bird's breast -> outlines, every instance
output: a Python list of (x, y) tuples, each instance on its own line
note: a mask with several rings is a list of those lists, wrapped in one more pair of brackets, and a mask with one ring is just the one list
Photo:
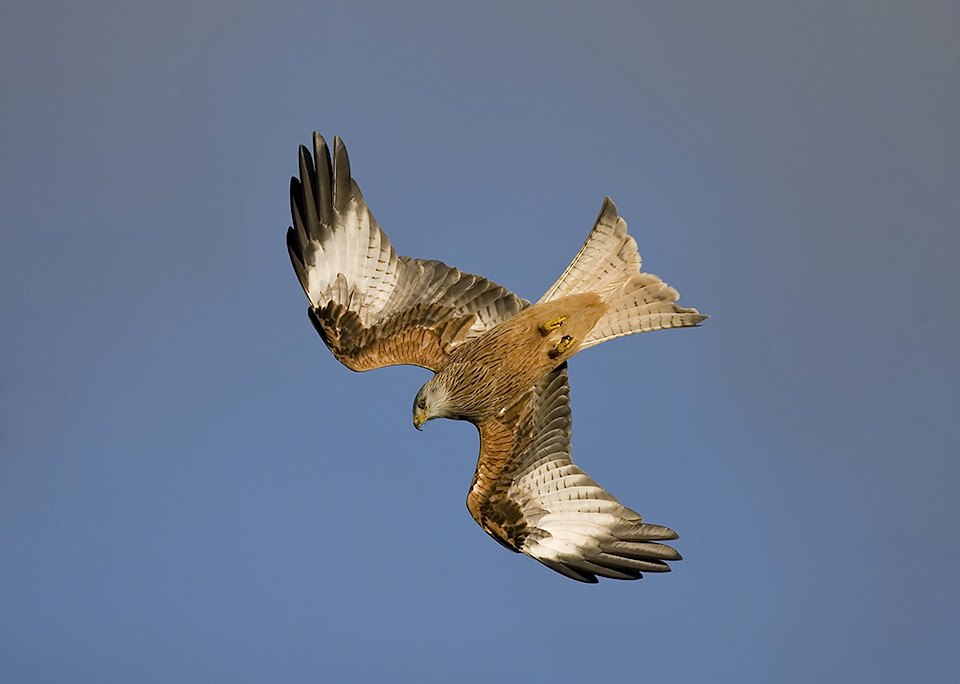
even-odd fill
[(511, 406), (543, 377), (578, 351), (580, 342), (606, 310), (607, 305), (594, 293), (572, 295), (555, 301), (533, 305), (456, 350), (449, 363), (438, 375), (448, 390), (448, 396), (460, 415), (477, 423)]

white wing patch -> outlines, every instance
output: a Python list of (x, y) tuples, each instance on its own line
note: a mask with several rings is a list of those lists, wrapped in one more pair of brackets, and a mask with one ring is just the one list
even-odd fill
[(309, 240), (306, 252), (307, 279), (306, 294), (313, 306), (320, 306), (330, 299), (331, 288), (341, 273), (344, 277), (348, 287), (361, 295), (360, 306), (350, 308), (356, 310), (365, 324), (371, 324), (385, 308), (400, 279), (401, 264), (392, 245), (361, 198), (352, 200), (341, 210), (334, 209), (334, 223), (324, 231), (321, 240)]
[[(513, 538), (502, 537), (507, 544), (566, 576), (585, 582), (596, 582), (598, 576), (620, 579), (639, 579), (644, 572), (665, 572), (670, 570), (667, 560), (680, 560), (681, 556), (672, 548), (659, 542), (678, 538), (670, 528), (644, 522), (639, 514), (624, 506), (572, 462), (570, 454), (571, 415), (569, 405), (569, 384), (565, 366), (561, 366), (543, 379), (532, 392), (525, 411), (521, 411), (515, 426), (514, 452), (509, 455), (509, 464), (502, 472), (507, 503), (478, 504), (475, 509), (499, 523), (500, 530), (518, 531)], [(497, 533), (485, 520), (477, 520), (489, 533)]]

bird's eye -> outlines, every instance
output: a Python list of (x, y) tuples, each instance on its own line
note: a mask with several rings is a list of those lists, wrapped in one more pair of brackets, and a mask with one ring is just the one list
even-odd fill
[(426, 402), (425, 398), (421, 397), (418, 401), (416, 406), (420, 409), (425, 409), (426, 407)]

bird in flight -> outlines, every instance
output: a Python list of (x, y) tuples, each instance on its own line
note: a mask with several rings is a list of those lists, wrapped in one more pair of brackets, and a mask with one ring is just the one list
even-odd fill
[(650, 523), (615, 499), (572, 462), (567, 360), (577, 352), (617, 337), (661, 329), (695, 326), (707, 317), (695, 309), (677, 306), (678, 292), (656, 276), (642, 271), (637, 245), (608, 197), (585, 243), (568, 268), (534, 305), (494, 282), (435, 261), (399, 256), (374, 218), (352, 176), (347, 152), (339, 136), (334, 138), (332, 156), (324, 138), (314, 132), (312, 151), (299, 147), (299, 178), (291, 178), (292, 225), (286, 235), (292, 265), (309, 302), (308, 317), (336, 359), (356, 372), (402, 363), (424, 367), (436, 373), (415, 395), (412, 420), (417, 430), (433, 418), (465, 419), (479, 428), (480, 452), (466, 504), (471, 515), (487, 534), (510, 550), (523, 553), (573, 580), (595, 583), (597, 578), (638, 579), (646, 572), (666, 572), (681, 555), (662, 542), (678, 538), (673, 529)]

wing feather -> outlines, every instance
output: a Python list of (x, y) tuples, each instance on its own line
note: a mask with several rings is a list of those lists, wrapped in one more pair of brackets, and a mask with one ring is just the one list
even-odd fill
[(623, 506), (570, 460), (571, 415), (569, 405), (569, 384), (565, 363), (548, 375), (510, 410), (479, 425), (481, 444), (477, 467), (467, 500), (468, 509), (482, 528), (507, 548), (529, 555), (553, 570), (578, 581), (596, 582), (598, 576), (619, 579), (639, 579), (644, 572), (669, 572), (667, 561), (681, 560), (681, 555), (662, 541), (678, 538), (670, 528), (643, 522), (642, 516)]
[(347, 150), (338, 136), (334, 140), (332, 158), (324, 138), (315, 132), (312, 152), (302, 145), (299, 152), (299, 178), (290, 179), (292, 225), (287, 232), (287, 244), (292, 266), (310, 303), (309, 316), (320, 335), (337, 358), (353, 370), (366, 370), (394, 364), (412, 364), (438, 370), (454, 347), (509, 318), (528, 305), (527, 301), (481, 276), (461, 272), (438, 261), (400, 257), (370, 211), (351, 173)]

